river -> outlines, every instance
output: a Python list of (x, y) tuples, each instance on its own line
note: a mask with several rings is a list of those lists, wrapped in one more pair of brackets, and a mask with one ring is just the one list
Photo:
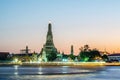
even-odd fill
[(100, 66), (94, 67), (76, 67), (60, 66), (23, 66), (15, 65), (13, 66), (0, 66), (0, 80), (120, 80), (120, 67), (118, 66), (102, 66), (98, 67)]

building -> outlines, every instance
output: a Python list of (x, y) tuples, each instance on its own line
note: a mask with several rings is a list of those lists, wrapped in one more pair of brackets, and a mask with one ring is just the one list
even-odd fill
[(42, 61), (48, 62), (46, 61), (52, 61), (56, 59), (57, 57), (57, 52), (58, 54), (56, 47), (54, 45), (53, 38), (52, 29), (52, 25), (50, 22), (48, 25), (48, 30), (46, 38), (46, 42), (43, 46), (42, 51), (41, 49), (40, 55), (42, 59)]
[(28, 47), (27, 45), (25, 49), (21, 49), (20, 52), (21, 53), (27, 54), (30, 53), (30, 49)]
[(33, 53), (31, 53), (29, 48), (28, 47), (27, 45), (25, 49), (21, 49), (19, 54), (13, 54), (13, 56), (21, 56), (19, 57), (28, 56), (32, 56)]
[(27, 45), (25, 49), (21, 49), (19, 54), (12, 54), (13, 58), (13, 59), (17, 59), (22, 62), (29, 62), (35, 60), (35, 57), (37, 62), (37, 56), (38, 54), (34, 52), (32, 53), (31, 53), (29, 48), (28, 47)]
[(7, 60), (5, 59), (9, 58), (10, 54), (9, 52), (0, 52), (0, 60)]
[(112, 62), (116, 61), (120, 61), (120, 53), (113, 53), (115, 54), (110, 54), (108, 55), (109, 61), (113, 61)]

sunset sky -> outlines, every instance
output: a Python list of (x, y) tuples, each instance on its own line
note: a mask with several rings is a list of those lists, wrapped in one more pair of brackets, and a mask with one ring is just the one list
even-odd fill
[(79, 52), (79, 48), (84, 45), (87, 44), (92, 48), (96, 48), (100, 50), (100, 51), (104, 51), (105, 50), (111, 53), (114, 52), (120, 52), (120, 0), (0, 0), (0, 52), (6, 51), (9, 52), (15, 53), (19, 53), (21, 48), (22, 50), (27, 44), (32, 51), (40, 52), (41, 49), (46, 40), (46, 36), (48, 28), (48, 25), (49, 19), (52, 23), (52, 28), (54, 40), (54, 43), (57, 49), (66, 53), (70, 53), (70, 46), (73, 45), (74, 47), (74, 52), (77, 54)]

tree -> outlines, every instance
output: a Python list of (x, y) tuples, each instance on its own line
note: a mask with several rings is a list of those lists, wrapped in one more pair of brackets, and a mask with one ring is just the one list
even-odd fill
[(105, 53), (102, 57), (102, 58), (104, 61), (108, 61), (109, 59), (107, 55)]
[(89, 51), (90, 49), (89, 50), (89, 45), (84, 45), (83, 49), (85, 50), (83, 51)]
[(73, 60), (75, 60), (75, 55), (71, 54), (68, 56)]
[(88, 61), (92, 61), (96, 59), (96, 58), (100, 59), (101, 57), (100, 52), (96, 49), (92, 49), (94, 50), (89, 49), (89, 45), (84, 45), (84, 47), (82, 47), (79, 55), (80, 56), (80, 60), (83, 61), (87, 62)]
[(90, 53), (86, 51), (81, 51), (80, 54), (80, 60), (85, 62), (88, 61), (90, 56), (89, 55)]
[(57, 57), (57, 51), (52, 50), (49, 54), (46, 55), (49, 62), (50, 61), (54, 61)]
[(101, 55), (99, 51), (96, 49), (94, 49), (90, 51), (90, 56), (89, 60), (92, 61), (92, 60), (96, 60), (99, 59), (97, 60), (101, 59)]

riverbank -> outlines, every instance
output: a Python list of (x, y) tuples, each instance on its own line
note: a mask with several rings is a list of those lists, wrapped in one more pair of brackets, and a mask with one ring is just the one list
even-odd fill
[(98, 62), (45, 62), (35, 63), (31, 63), (25, 62), (23, 63), (0, 63), (0, 67), (2, 65), (17, 65), (30, 66), (120, 66), (120, 63), (112, 63)]

